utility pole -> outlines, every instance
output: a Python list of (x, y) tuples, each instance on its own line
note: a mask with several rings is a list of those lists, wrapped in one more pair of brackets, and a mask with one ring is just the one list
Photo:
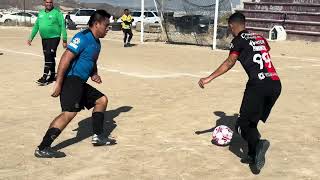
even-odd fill
[(23, 4), (24, 10), (24, 23), (26, 27), (26, 18), (25, 13), (26, 5), (25, 0), (24, 1), (24, 6)]

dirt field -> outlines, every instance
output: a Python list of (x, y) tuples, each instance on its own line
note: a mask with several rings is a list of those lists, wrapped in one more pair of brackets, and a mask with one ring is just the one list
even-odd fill
[[(61, 159), (36, 159), (33, 154), (53, 118), (60, 113), (59, 99), (50, 97), (53, 84), (43, 87), (38, 86), (35, 82), (42, 74), (43, 60), (39, 35), (34, 41), (31, 47), (26, 46), (26, 40), (30, 32), (29, 28), (20, 28), (0, 27), (0, 52), (4, 53), (0, 58), (0, 79), (1, 83), (0, 94), (1, 107), (0, 114), (0, 179), (73, 179), (141, 180), (218, 179), (301, 180), (320, 180), (320, 137), (319, 133), (320, 85), (320, 43), (309, 43), (301, 41), (289, 42), (271, 42), (271, 56), (282, 81), (282, 93), (266, 124), (258, 124), (263, 137), (271, 140), (271, 146), (268, 152), (266, 165), (259, 175), (253, 175), (247, 165), (241, 163), (239, 157), (245, 144), (238, 138), (228, 147), (219, 147), (211, 144), (211, 132), (196, 135), (195, 131), (208, 131), (218, 123), (233, 124), (238, 113), (247, 77), (239, 63), (228, 73), (210, 83), (204, 90), (199, 88), (197, 84), (199, 78), (209, 74), (228, 56), (228, 51), (213, 51), (206, 47), (183, 46), (154, 43), (139, 44), (139, 34), (134, 37), (135, 46), (131, 48), (122, 48), (121, 32), (112, 32), (102, 41), (102, 49), (99, 61), (99, 70), (103, 83), (99, 85), (92, 84), (98, 89), (107, 94), (109, 102), (105, 120), (112, 137), (117, 140), (117, 144), (112, 146), (96, 147), (91, 146), (91, 111), (81, 111), (52, 145), (68, 155)], [(60, 44), (57, 57), (58, 61), (63, 51)], [(73, 37), (71, 32), (69, 38)]]

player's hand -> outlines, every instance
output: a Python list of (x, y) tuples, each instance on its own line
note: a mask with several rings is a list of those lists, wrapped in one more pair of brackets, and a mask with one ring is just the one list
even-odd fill
[(31, 46), (31, 42), (33, 42), (31, 40), (27, 40), (27, 45)]
[(98, 75), (96, 74), (92, 76), (91, 79), (93, 81), (99, 84), (103, 83), (102, 82), (101, 77)]
[(201, 88), (204, 88), (205, 84), (209, 83), (211, 80), (211, 78), (207, 77), (205, 78), (201, 78), (198, 83)]
[(55, 83), (53, 91), (54, 92), (50, 95), (53, 97), (58, 97), (60, 95), (61, 91), (61, 85), (59, 83)]
[(65, 42), (63, 42), (63, 48), (67, 49), (65, 48), (67, 48), (67, 43)]

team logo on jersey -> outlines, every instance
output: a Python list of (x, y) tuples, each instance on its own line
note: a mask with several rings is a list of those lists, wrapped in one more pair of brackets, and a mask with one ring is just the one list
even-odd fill
[(229, 47), (230, 49), (234, 48), (233, 42), (232, 44), (231, 42)]
[(253, 41), (251, 39), (249, 44), (253, 47), (253, 51), (266, 51), (267, 50), (264, 44), (264, 41), (263, 40)]
[(80, 42), (80, 38), (74, 38), (73, 41), (74, 44), (79, 44)]

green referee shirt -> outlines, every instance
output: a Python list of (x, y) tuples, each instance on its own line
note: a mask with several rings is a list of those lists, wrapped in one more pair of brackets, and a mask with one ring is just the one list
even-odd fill
[(32, 32), (29, 38), (31, 42), (39, 30), (42, 39), (56, 38), (61, 37), (61, 33), (62, 35), (62, 39), (67, 42), (67, 34), (63, 15), (59, 9), (55, 8), (54, 7), (51, 11), (47, 12), (44, 10), (39, 11), (38, 17), (33, 27)]

